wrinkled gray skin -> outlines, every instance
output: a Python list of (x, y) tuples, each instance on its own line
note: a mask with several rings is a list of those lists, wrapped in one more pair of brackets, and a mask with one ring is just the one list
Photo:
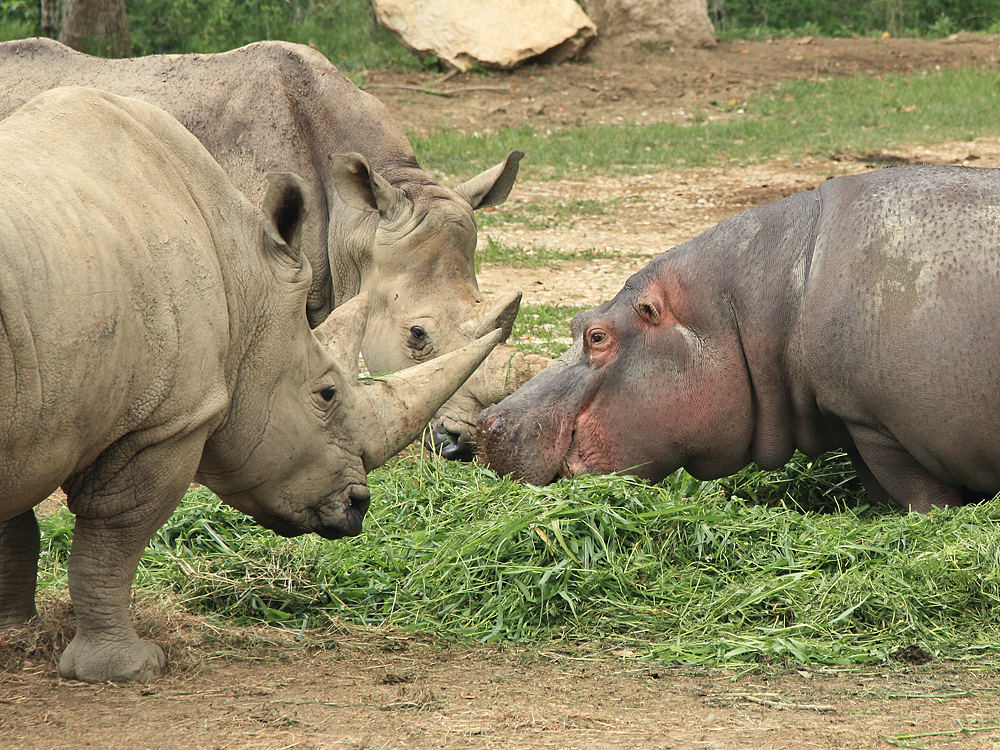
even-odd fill
[[(484, 303), (475, 275), (476, 228), (472, 210), (503, 203), (515, 180), (522, 152), (512, 152), (504, 162), (452, 190), (441, 186), (419, 166), (407, 139), (380, 101), (360, 90), (322, 55), (309, 47), (281, 42), (260, 42), (227, 53), (211, 55), (172, 55), (116, 60), (89, 57), (46, 38), (0, 43), (0, 118), (42, 91), (60, 85), (88, 86), (147, 101), (169, 112), (194, 133), (253, 204), (259, 205), (266, 189), (265, 172), (275, 170), (299, 174), (317, 200), (302, 227), (302, 247), (314, 270), (307, 311), (313, 327), (321, 323), (333, 308), (364, 291), (371, 296), (371, 313), (362, 351), (371, 373), (393, 372), (469, 344), (477, 333), (500, 328), (508, 335), (518, 309), (520, 293), (509, 293), (492, 306)], [(436, 447), (447, 457), (468, 458), (479, 410), (493, 403), (491, 394), (506, 396), (549, 362), (502, 346), (494, 358), (511, 360), (513, 376), (496, 383), (475, 379), (432, 420)]]
[(235, 188), (200, 143), (171, 116), (145, 103), (90, 89), (66, 88), (46, 92), (0, 123), (0, 496), (0, 627), (18, 627), (33, 616), (39, 537), (33, 507), (61, 485), (76, 520), (68, 577), (78, 631), (58, 663), (61, 676), (89, 681), (147, 679), (162, 671), (165, 656), (158, 646), (138, 640), (129, 620), (130, 587), (142, 549), (195, 479), (283, 536), (314, 532), (328, 538), (359, 534), (369, 501), (366, 474), (420, 434), (421, 426), (482, 361), (500, 334), (383, 381), (358, 382), (356, 372), (368, 298), (362, 295), (336, 311), (313, 333), (304, 312), (311, 279), (309, 263), (294, 246), (309, 197), (295, 175), (273, 175), (260, 215)]
[(767, 470), (782, 466), (797, 448), (811, 457), (836, 448), (846, 449), (873, 500), (892, 498), (903, 507), (921, 512), (992, 496), (1000, 489), (1000, 388), (1000, 171), (949, 167), (896, 168), (830, 180), (815, 190), (737, 214), (693, 240), (663, 254), (631, 278), (613, 300), (573, 319), (573, 348), (523, 388), (481, 415), (479, 440), (484, 457), (499, 472), (544, 485), (562, 474), (625, 472), (656, 480), (682, 467), (703, 480), (731, 474), (752, 461)]

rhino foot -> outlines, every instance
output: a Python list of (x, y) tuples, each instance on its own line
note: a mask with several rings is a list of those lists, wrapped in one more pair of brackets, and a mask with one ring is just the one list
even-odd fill
[(109, 681), (117, 682), (134, 681), (145, 682), (161, 674), (166, 666), (166, 658), (161, 648), (155, 644), (134, 637), (125, 643), (118, 641), (97, 643), (83, 639), (77, 634), (66, 649), (59, 661), (58, 670), (62, 678), (94, 683)]
[(29, 621), (37, 616), (37, 612), (32, 602), (31, 607), (12, 611), (5, 608), (0, 619), (0, 632), (20, 629), (29, 623)]

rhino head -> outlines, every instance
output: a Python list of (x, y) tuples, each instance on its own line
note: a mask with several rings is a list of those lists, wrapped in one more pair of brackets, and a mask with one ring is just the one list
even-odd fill
[(359, 380), (359, 356), (372, 306), (372, 296), (363, 293), (331, 313), (324, 323), (311, 331), (306, 315), (306, 298), (312, 277), (307, 259), (294, 247), (309, 198), (303, 184), (291, 175), (272, 175), (263, 207), (267, 224), (264, 241), (266, 263), (283, 293), (268, 295), (265, 309), (250, 314), (251, 321), (240, 321), (248, 336), (240, 347), (227, 417), (206, 444), (197, 478), (230, 504), (285, 537), (314, 531), (327, 539), (359, 534), (370, 499), (365, 476), (418, 437), (429, 419), (479, 365), (502, 336), (495, 330), (437, 359), (379, 378)]
[[(369, 267), (360, 273), (360, 290), (371, 297), (369, 321), (361, 346), (365, 362), (370, 372), (388, 372), (425, 362), (468, 345), (487, 332), (500, 329), (502, 343), (508, 338), (519, 308), (521, 292), (508, 293), (489, 305), (478, 288), (475, 271), (477, 233), (473, 210), (503, 203), (513, 186), (522, 152), (514, 151), (501, 163), (452, 190), (433, 182), (420, 170), (410, 170), (395, 188), (358, 153), (331, 156), (337, 193), (346, 204), (368, 215), (374, 239), (365, 257)], [(507, 396), (548, 364), (550, 360), (499, 345), (492, 356), (435, 415), (425, 441), (445, 457), (470, 459), (479, 412)], [(353, 238), (339, 237), (331, 246), (348, 243)]]

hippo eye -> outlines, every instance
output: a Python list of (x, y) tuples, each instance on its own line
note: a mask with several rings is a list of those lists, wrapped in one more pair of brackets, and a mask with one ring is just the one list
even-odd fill
[(589, 341), (591, 345), (601, 345), (606, 341), (607, 337), (606, 333), (602, 331), (598, 330), (594, 330), (589, 333)]
[(337, 389), (331, 386), (329, 386), (322, 389), (319, 394), (322, 399), (328, 404), (332, 403), (335, 399), (337, 394)]

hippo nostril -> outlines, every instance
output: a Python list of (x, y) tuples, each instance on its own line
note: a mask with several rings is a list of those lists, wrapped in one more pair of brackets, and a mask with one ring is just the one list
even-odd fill
[(351, 507), (363, 515), (366, 513), (370, 504), (370, 491), (368, 487), (363, 485), (352, 485), (349, 490), (348, 497)]

